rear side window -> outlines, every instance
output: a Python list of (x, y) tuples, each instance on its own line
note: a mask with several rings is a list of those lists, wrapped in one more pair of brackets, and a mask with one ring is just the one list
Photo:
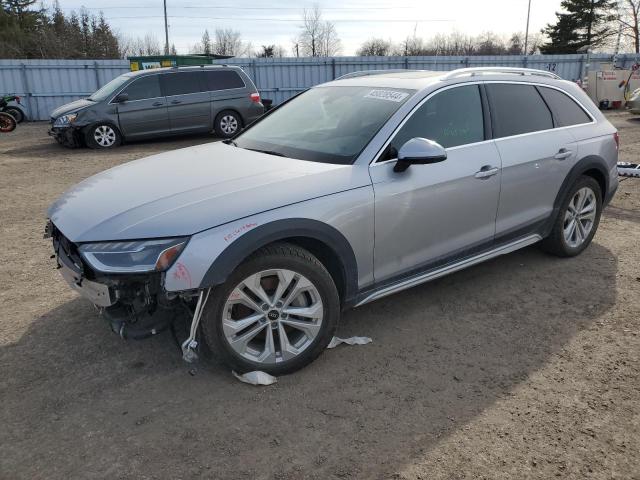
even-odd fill
[(555, 89), (544, 87), (538, 87), (541, 94), (544, 98), (547, 104), (552, 111), (555, 119), (556, 127), (563, 127), (587, 123), (592, 121), (585, 111), (573, 100), (567, 95)]
[(409, 140), (415, 137), (421, 137), (436, 141), (446, 148), (484, 141), (484, 123), (482, 105), (479, 87), (475, 85), (451, 88), (436, 94), (416, 110), (398, 132), (390, 144), (391, 150), (381, 159), (394, 158), (401, 146)]
[(165, 96), (171, 96), (189, 94), (205, 91), (202, 72), (198, 71), (194, 72), (182, 72), (165, 74), (161, 76), (162, 88)]
[(244, 88), (245, 86), (244, 82), (237, 72), (230, 70), (221, 70), (219, 71), (205, 71), (206, 81), (208, 90), (212, 91), (239, 88)]
[(128, 94), (128, 100), (130, 101), (147, 99), (160, 97), (162, 96), (158, 77), (160, 75), (151, 75), (136, 79), (136, 80), (128, 86), (127, 86), (123, 92)]
[(491, 104), (492, 122), (494, 138), (498, 138), (544, 130), (553, 129), (553, 121), (551, 113), (535, 86), (522, 84), (486, 84), (486, 88)]

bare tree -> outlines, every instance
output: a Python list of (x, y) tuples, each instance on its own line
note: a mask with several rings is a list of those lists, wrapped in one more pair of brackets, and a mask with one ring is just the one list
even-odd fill
[(624, 0), (621, 6), (621, 14), (619, 20), (622, 27), (622, 35), (626, 38), (632, 41), (635, 53), (640, 53), (640, 0)]
[(312, 9), (304, 9), (302, 20), (301, 32), (295, 43), (294, 48), (296, 54), (301, 54), (305, 56), (318, 57), (322, 56), (326, 57), (335, 55), (339, 53), (341, 49), (341, 42), (338, 36), (335, 26), (332, 22), (323, 20), (322, 16), (322, 12), (317, 4)]
[(206, 55), (211, 55), (212, 51), (212, 46), (210, 36), (208, 30), (205, 30), (201, 39), (201, 45), (202, 53)]
[(161, 55), (163, 50), (159, 40), (153, 33), (146, 33), (144, 37), (129, 37), (121, 35), (118, 36), (118, 41), (120, 48), (120, 54), (122, 58), (125, 58), (133, 56), (144, 56)]
[(227, 29), (217, 28), (214, 33), (213, 52), (218, 55), (233, 56), (240, 56), (246, 52), (246, 46), (243, 45), (241, 33), (238, 31), (231, 29)]
[(357, 52), (357, 56), (387, 56), (390, 54), (392, 45), (390, 41), (379, 38), (372, 38), (365, 41), (360, 47)]

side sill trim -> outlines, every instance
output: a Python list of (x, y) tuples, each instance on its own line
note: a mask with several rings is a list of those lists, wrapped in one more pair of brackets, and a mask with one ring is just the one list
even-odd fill
[(519, 239), (496, 248), (467, 258), (446, 266), (406, 279), (377, 291), (372, 293), (357, 303), (354, 307), (358, 307), (370, 302), (438, 278), (463, 269), (501, 255), (507, 254), (535, 243), (541, 240), (541, 236), (537, 234), (533, 234)]

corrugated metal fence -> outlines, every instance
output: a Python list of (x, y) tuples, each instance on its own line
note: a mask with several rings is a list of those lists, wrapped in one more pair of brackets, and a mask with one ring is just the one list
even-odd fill
[[(459, 57), (452, 56), (408, 57), (345, 57), (323, 58), (239, 58), (217, 62), (242, 66), (256, 84), (263, 97), (273, 99), (276, 104), (311, 86), (328, 81), (350, 72), (374, 69), (419, 69), (443, 71), (476, 66), (510, 66), (534, 68), (552, 71), (566, 79), (573, 80), (579, 78), (586, 59), (586, 55), (561, 55), (539, 56), (481, 56)], [(127, 60), (0, 60), (0, 93), (14, 93), (24, 97), (24, 104), (30, 119), (48, 120), (50, 111), (60, 105), (87, 96), (113, 78), (130, 70)], [(615, 65), (624, 68), (629, 67), (640, 60), (639, 55), (620, 55)], [(591, 69), (598, 69), (600, 64), (612, 62), (613, 58), (611, 54), (598, 54), (591, 57)]]

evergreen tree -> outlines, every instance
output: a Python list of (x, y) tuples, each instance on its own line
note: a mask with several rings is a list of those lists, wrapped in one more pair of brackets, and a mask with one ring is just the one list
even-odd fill
[(564, 11), (556, 13), (557, 20), (554, 25), (549, 24), (543, 31), (549, 38), (549, 42), (540, 47), (541, 53), (548, 54), (570, 54), (577, 53), (579, 49), (588, 45), (592, 47), (602, 46), (617, 31), (611, 23), (616, 19), (615, 10), (615, 0), (563, 0), (560, 5)]

